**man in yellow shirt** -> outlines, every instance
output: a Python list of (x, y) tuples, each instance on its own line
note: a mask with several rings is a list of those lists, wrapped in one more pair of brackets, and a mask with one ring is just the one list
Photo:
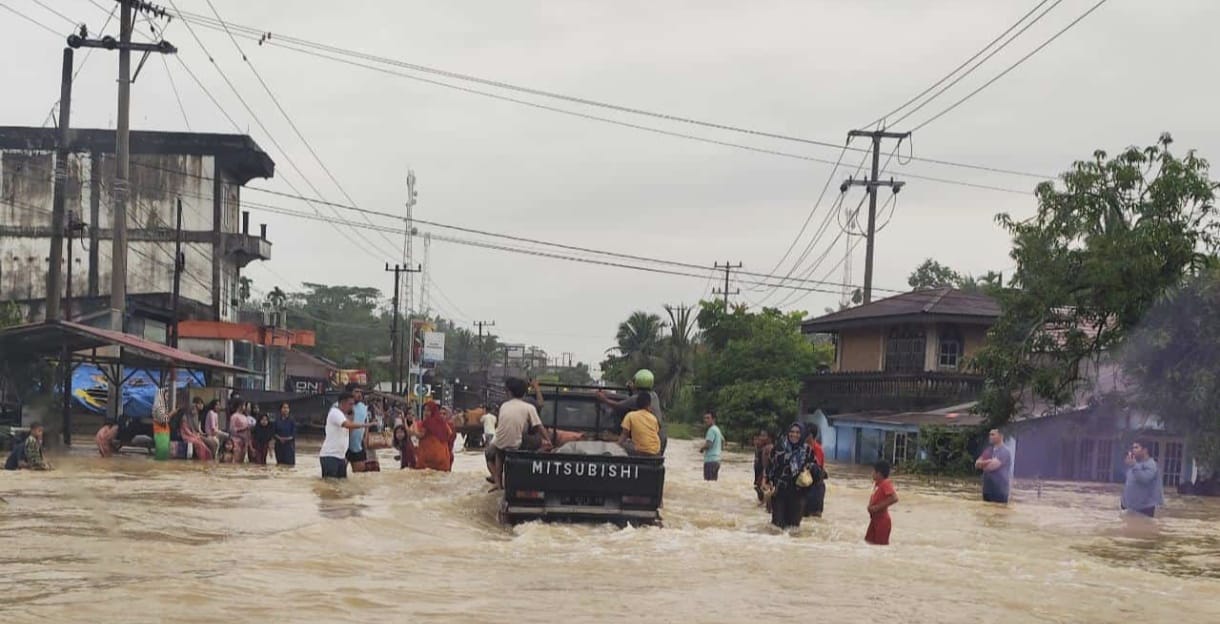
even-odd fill
[(660, 426), (657, 419), (651, 411), (651, 394), (644, 390), (637, 395), (637, 410), (630, 412), (624, 417), (621, 427), (622, 431), (619, 443), (630, 452), (635, 455), (658, 456), (661, 452)]

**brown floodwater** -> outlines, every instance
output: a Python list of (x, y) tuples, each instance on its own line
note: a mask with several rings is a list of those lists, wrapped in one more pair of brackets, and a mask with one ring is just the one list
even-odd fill
[(460, 454), (453, 474), (395, 470), (357, 475), (341, 483), (320, 481), (316, 457), (302, 449), (297, 468), (204, 465), (182, 461), (156, 462), (146, 457), (95, 458), (83, 451), (56, 458), (56, 472), (0, 472), (0, 622), (586, 622), (741, 622), (745, 621), (916, 622), (1120, 622), (1189, 624), (1220, 622), (1220, 501), (1172, 496), (1162, 517), (1152, 522), (1120, 518), (1115, 488), (1056, 483), (1019, 485), (1009, 508), (981, 504), (975, 482), (900, 480), (891, 547), (871, 547), (862, 543), (871, 484), (862, 472), (833, 466), (826, 515), (791, 534), (774, 531), (753, 497), (751, 457), (728, 455), (718, 483), (703, 483), (695, 442), (674, 441), (669, 452), (664, 528), (529, 524), (507, 529), (496, 524), (494, 496), (486, 493), (481, 454)]

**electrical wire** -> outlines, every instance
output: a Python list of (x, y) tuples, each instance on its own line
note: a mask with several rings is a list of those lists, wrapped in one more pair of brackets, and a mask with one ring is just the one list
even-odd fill
[[(1007, 29), (968, 59), (934, 84), (881, 118), (883, 120), (893, 116), (949, 80), (961, 70), (994, 46), (1002, 39), (1023, 23), (1050, 0), (1042, 0)], [(927, 105), (948, 90), (977, 70), (991, 58), (1010, 44), (1062, 2), (1062, 0), (1056, 0), (1048, 9), (1036, 17), (1023, 28), (972, 67), (960, 75), (950, 83), (915, 108), (903, 114), (903, 116), (893, 122), (896, 125)]]
[(30, 0), (47, 11), (59, 17), (70, 24), (74, 27), (79, 26), (80, 22), (74, 20), (63, 13), (46, 4), (41, 0)]
[(158, 55), (162, 61), (179, 109), (188, 132), (192, 130), (187, 114), (175, 82), (169, 64), (164, 55)]
[(2, 2), (0, 2), (0, 7), (37, 26), (57, 37), (63, 37), (62, 33), (55, 30), (51, 27), (13, 8)]
[[(189, 32), (201, 50), (246, 111), (280, 153), (291, 168), (304, 182), (316, 196), (324, 196), (297, 165), (288, 152), (283, 147), (258, 116), (227, 75), (221, 68), (189, 22), (183, 20)], [(395, 253), (386, 253), (384, 249), (379, 248), (370, 241), (363, 244), (346, 231), (337, 226), (333, 228), (363, 253), (375, 259), (382, 260), (386, 257), (396, 257)], [(289, 180), (285, 178), (284, 182), (296, 193), (300, 193), (299, 189)], [(320, 215), (321, 211), (311, 203), (310, 208)], [(169, 0), (171, 6), (178, 11), (174, 0)], [(383, 255), (380, 259), (375, 255), (374, 251)], [(341, 225), (351, 225), (341, 221)], [(235, 125), (240, 133), (240, 126)]]
[[(303, 133), (255, 66), (250, 60), (217, 10), (212, 0), (205, 0), (217, 20), (241, 57), (295, 134), (330, 180), (350, 204), (356, 205), (357, 203), (346, 190)], [(379, 234), (392, 248), (397, 244), (383, 234)], [(371, 223), (365, 215), (365, 221)]]
[[(336, 57), (318, 53), (322, 52), (478, 84), (520, 93), (671, 122), (771, 139), (783, 140), (821, 147), (840, 148), (836, 143), (799, 137), (652, 111), (553, 92), (426, 66), (292, 37), (272, 34), (266, 30), (215, 20), (204, 15), (183, 12), (174, 7), (178, 17), (186, 22), (194, 22), (202, 27), (227, 31), (232, 37), (234, 30), (240, 36), (264, 45), (273, 46), (343, 62)], [(410, 74), (396, 74), (437, 85), (566, 114), (573, 114), (600, 121), (614, 123), (610, 120), (548, 107), (534, 103), (463, 88), (447, 83), (427, 80)], [(917, 158), (921, 161), (940, 165), (1045, 179), (1044, 175), (944, 160)], [(371, 66), (351, 62), (351, 64), (372, 69)], [(624, 126), (645, 129), (631, 124), (619, 123)], [(852, 151), (867, 151), (854, 147)]]
[(985, 83), (937, 114), (927, 119), (912, 129), (912, 133), (922, 129), (955, 109), (1002, 78), (1056, 40), (1107, 2), (1109, 0), (1100, 0), (1070, 23), (1033, 50), (1019, 59), (1007, 68)]

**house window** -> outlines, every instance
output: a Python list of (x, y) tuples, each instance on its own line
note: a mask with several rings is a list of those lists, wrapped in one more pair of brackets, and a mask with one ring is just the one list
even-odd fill
[(1164, 452), (1159, 462), (1161, 467), (1164, 485), (1175, 487), (1180, 484), (1182, 479), (1184, 452), (1184, 444), (1181, 442), (1165, 441), (1164, 446)]
[(907, 326), (902, 326), (892, 329), (887, 339), (884, 371), (888, 372), (905, 373), (923, 372), (925, 368), (926, 336), (923, 330), (917, 327)]
[(939, 368), (955, 370), (959, 368), (963, 354), (963, 342), (960, 333), (954, 328), (942, 328), (940, 334), (939, 341), (938, 362)]

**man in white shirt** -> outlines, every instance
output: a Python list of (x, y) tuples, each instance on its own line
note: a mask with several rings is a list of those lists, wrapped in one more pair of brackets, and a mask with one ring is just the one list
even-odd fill
[(490, 474), (490, 480), (494, 484), (493, 491), (503, 488), (504, 451), (521, 448), (526, 437), (539, 440), (543, 432), (542, 422), (534, 405), (523, 400), (528, 388), (527, 382), (523, 379), (510, 377), (505, 382), (506, 388), (512, 398), (500, 406), (493, 442), (487, 446), (485, 457)]
[(339, 395), (337, 403), (329, 411), (325, 427), (325, 438), (319, 453), (322, 478), (347, 478), (347, 465), (346, 456), (349, 449), (349, 431), (358, 429), (362, 430), (371, 427), (369, 423), (357, 424), (350, 419), (354, 404), (354, 395), (349, 392), (344, 392)]
[(483, 444), (486, 447), (491, 445), (495, 435), (497, 427), (497, 415), (486, 410), (480, 419), (483, 429)]

